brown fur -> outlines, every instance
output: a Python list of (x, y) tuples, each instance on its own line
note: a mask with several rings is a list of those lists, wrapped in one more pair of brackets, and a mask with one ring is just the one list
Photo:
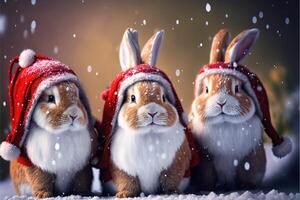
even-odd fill
[[(127, 93), (127, 97), (123, 105), (124, 107), (123, 117), (124, 117), (131, 128), (137, 128), (137, 112), (140, 107), (147, 104), (152, 102), (157, 104), (163, 107), (167, 110), (167, 117), (163, 114), (160, 115), (160, 117), (166, 117), (167, 119), (167, 125), (165, 126), (172, 126), (175, 122), (177, 118), (176, 117), (176, 110), (168, 101), (166, 96), (166, 100), (164, 103), (162, 98), (163, 92), (159, 83), (156, 82), (142, 81), (135, 84), (128, 89)], [(130, 103), (131, 99), (131, 95), (135, 95), (136, 97), (136, 103), (134, 104)]]
[[(20, 194), (20, 186), (23, 184), (27, 184), (31, 186), (34, 197), (41, 198), (45, 198), (54, 196), (56, 194), (54, 189), (55, 175), (47, 172), (35, 166), (28, 167), (20, 164), (16, 161), (11, 161), (10, 168), (10, 174), (16, 191), (19, 196)], [(73, 194), (78, 194), (85, 195), (89, 194), (92, 182), (92, 170), (91, 166), (86, 166), (85, 168), (78, 172), (74, 179), (73, 186)]]
[(40, 108), (42, 113), (47, 113), (48, 110), (47, 118), (50, 125), (54, 128), (58, 127), (63, 124), (63, 123), (69, 119), (69, 116), (64, 114), (65, 110), (69, 107), (74, 104), (77, 104), (84, 114), (79, 120), (83, 125), (84, 122), (85, 124), (88, 119), (87, 114), (82, 103), (79, 99), (79, 94), (78, 89), (75, 83), (69, 82), (64, 82), (60, 83), (56, 86), (58, 90), (60, 97), (60, 101), (56, 102), (56, 106), (54, 108), (50, 108), (48, 105), (47, 101), (48, 95), (52, 95), (54, 94), (44, 92), (41, 96), (39, 102), (41, 106)]
[[(247, 93), (242, 89), (242, 81), (232, 76), (228, 75), (216, 74), (212, 74), (214, 75), (210, 75), (205, 78), (208, 82), (211, 87), (208, 94), (206, 94), (206, 87), (205, 82), (203, 79), (202, 86), (202, 90), (199, 96), (195, 98), (194, 102), (193, 103), (196, 109), (197, 113), (202, 121), (205, 121), (205, 107), (206, 103), (210, 97), (220, 92), (220, 90), (225, 89), (228, 93), (228, 94), (233, 96), (238, 100), (240, 104), (242, 109), (241, 114), (245, 114), (249, 112), (251, 106), (250, 99), (251, 99)], [(238, 85), (239, 89), (239, 93), (235, 94), (234, 91), (233, 80), (235, 80), (235, 83)]]
[[(55, 178), (55, 174), (50, 174), (47, 172), (34, 165), (30, 167), (25, 166), (20, 164), (16, 161), (12, 161), (10, 165), (10, 172), (13, 183), (17, 193), (20, 195), (20, 186), (23, 184), (28, 184), (32, 189), (33, 195), (38, 198), (43, 198), (50, 197), (56, 194), (54, 188)], [(76, 84), (69, 82), (63, 82), (56, 85), (60, 96), (60, 102), (55, 102), (56, 106), (53, 108), (48, 108), (47, 101), (48, 95), (54, 95), (49, 93), (49, 91), (44, 91), (39, 100), (39, 104), (41, 105), (40, 109), (42, 113), (47, 113), (48, 110), (49, 112), (47, 116), (49, 124), (54, 128), (59, 126), (65, 122), (63, 121), (70, 117), (62, 113), (69, 107), (74, 104), (77, 104), (84, 114), (79, 120), (83, 124), (87, 123), (88, 117), (87, 113), (82, 103), (79, 98), (79, 93)], [(71, 186), (73, 194), (82, 194), (86, 195), (90, 193), (90, 190), (92, 182), (92, 169), (90, 165), (87, 165), (84, 169), (78, 171)], [(92, 143), (92, 154), (96, 152), (97, 144), (97, 134), (94, 130), (90, 130), (90, 135)]]
[(16, 161), (11, 161), (10, 168), (10, 174), (13, 181), (14, 186), (18, 195), (20, 195), (20, 189), (19, 187), (23, 184), (27, 184), (31, 186), (33, 195), (38, 198), (45, 198), (50, 197), (54, 195), (54, 184), (55, 176), (46, 172), (43, 171), (37, 167), (33, 166), (34, 167), (27, 167), (20, 164)]
[(185, 140), (181, 146), (176, 153), (175, 158), (175, 159), (171, 165), (168, 169), (161, 172), (160, 179), (160, 184), (162, 192), (166, 194), (178, 193), (180, 192), (178, 187), (186, 171), (189, 167), (189, 163), (191, 158), (191, 152), (188, 143), (187, 139), (185, 139)]
[[(264, 144), (259, 144), (251, 153), (242, 160), (238, 167), (236, 176), (236, 181), (238, 186), (242, 189), (252, 189), (256, 187), (261, 184), (262, 181), (266, 170), (266, 158), (265, 151), (263, 145)], [(244, 166), (247, 161), (250, 165), (250, 169), (249, 170), (245, 170)]]
[(227, 45), (230, 35), (227, 29), (221, 29), (214, 37), (211, 49), (210, 56), (210, 63), (214, 63), (219, 61), (223, 61), (224, 60), (224, 56), (226, 49)]
[[(116, 165), (112, 164), (111, 175), (112, 173), (112, 179), (117, 188), (117, 192), (118, 191), (116, 195), (118, 198), (122, 198), (131, 197), (137, 196), (140, 190), (139, 181), (137, 177), (134, 177), (129, 175), (125, 172), (117, 167)], [(113, 162), (114, 161), (110, 162), (113, 163)]]

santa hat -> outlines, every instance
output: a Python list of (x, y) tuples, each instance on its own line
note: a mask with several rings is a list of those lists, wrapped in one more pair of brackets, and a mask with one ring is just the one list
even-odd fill
[[(11, 131), (4, 142), (3, 141), (0, 147), (0, 154), (3, 159), (8, 160), (13, 160), (17, 159), (22, 164), (29, 165), (30, 163), (26, 156), (26, 152), (24, 148), (24, 143), (28, 134), (33, 111), (43, 91), (48, 88), (63, 81), (69, 81), (75, 83), (79, 88), (79, 94), (89, 116), (89, 122), (93, 122), (88, 101), (77, 76), (68, 66), (56, 60), (40, 55), (36, 55), (33, 50), (28, 49), (23, 51), (20, 55), (11, 61), (9, 72), (9, 90), (8, 94), (10, 110)], [(14, 64), (18, 63), (18, 65), (13, 73)]]
[[(191, 147), (192, 155), (191, 165), (194, 166), (198, 163), (198, 154), (197, 154), (194, 141), (190, 131), (187, 126), (187, 116), (184, 112), (175, 90), (168, 76), (160, 69), (154, 66), (156, 61), (159, 48), (163, 36), (163, 32), (157, 32), (146, 44), (142, 52), (142, 58), (139, 57), (140, 55), (137, 37), (137, 32), (129, 28), (124, 34), (120, 49), (120, 60), (123, 71), (119, 74), (116, 77), (112, 82), (109, 88), (102, 93), (102, 97), (105, 101), (101, 128), (105, 141), (102, 159), (100, 163), (101, 175), (102, 180), (106, 181), (110, 179), (110, 175), (109, 171), (110, 165), (110, 145), (112, 134), (115, 130), (116, 126), (117, 117), (123, 102), (125, 93), (129, 86), (141, 81), (154, 81), (160, 83), (165, 89), (167, 97), (177, 110), (180, 122), (184, 127), (186, 131), (186, 136)], [(142, 62), (148, 64), (139, 64)], [(146, 52), (147, 49), (150, 52)]]
[(244, 88), (247, 94), (251, 96), (255, 103), (257, 113), (260, 118), (265, 131), (272, 141), (273, 146), (272, 150), (274, 155), (278, 157), (283, 157), (292, 151), (292, 144), (290, 139), (281, 137), (274, 128), (271, 121), (268, 98), (266, 91), (262, 83), (256, 74), (252, 72), (246, 67), (241, 65), (240, 63), (258, 37), (259, 31), (256, 29), (245, 30), (233, 39), (227, 49), (227, 42), (229, 38), (229, 34), (228, 31), (223, 29), (218, 32), (214, 38), (210, 56), (210, 63), (201, 68), (197, 76), (195, 83), (195, 96), (199, 96), (202, 81), (204, 77), (213, 74), (224, 74), (233, 76), (243, 81)]

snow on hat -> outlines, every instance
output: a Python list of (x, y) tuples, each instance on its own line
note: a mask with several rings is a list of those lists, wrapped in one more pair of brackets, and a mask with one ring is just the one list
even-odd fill
[(234, 38), (227, 48), (227, 44), (226, 44), (229, 38), (229, 34), (227, 30), (222, 29), (215, 35), (213, 42), (210, 57), (210, 64), (205, 65), (200, 69), (195, 82), (195, 96), (199, 96), (202, 81), (204, 77), (213, 74), (226, 74), (231, 75), (243, 81), (245, 90), (253, 99), (263, 126), (266, 133), (270, 138), (272, 140), (273, 146), (272, 150), (274, 155), (278, 157), (283, 157), (292, 151), (292, 144), (289, 138), (282, 137), (277, 133), (272, 124), (270, 115), (268, 97), (265, 89), (262, 83), (256, 74), (252, 72), (246, 67), (240, 64), (241, 60), (245, 57), (250, 48), (256, 40), (259, 34), (259, 29), (250, 29), (244, 31)]
[[(40, 96), (44, 90), (58, 83), (65, 81), (70, 81), (75, 83), (79, 88), (80, 97), (86, 109), (90, 119), (89, 121), (92, 122), (91, 111), (90, 110), (87, 98), (83, 91), (78, 78), (74, 72), (66, 65), (56, 60), (44, 56), (38, 55), (31, 49), (27, 49), (22, 52), (19, 57), (17, 57), (11, 61), (9, 72), (9, 89), (8, 93), (10, 110), (11, 131), (4, 142), (3, 141), (0, 147), (0, 156), (6, 160), (13, 160), (18, 159), (18, 162), (27, 165), (29, 161), (26, 156), (26, 152), (23, 147), (24, 142), (29, 131), (31, 118), (32, 114)], [(14, 64), (18, 63), (17, 67), (12, 76), (14, 65)]]
[[(102, 171), (101, 175), (103, 180), (106, 181), (110, 179), (109, 169), (110, 165), (110, 145), (112, 134), (116, 126), (117, 116), (121, 108), (125, 93), (129, 86), (141, 81), (154, 81), (160, 83), (166, 90), (168, 97), (177, 110), (180, 121), (186, 130), (186, 136), (189, 142), (192, 152), (192, 156), (191, 165), (193, 166), (198, 163), (198, 157), (192, 135), (187, 126), (187, 116), (184, 112), (181, 103), (171, 82), (167, 75), (161, 70), (155, 66), (160, 44), (163, 36), (163, 31), (158, 32), (148, 41), (143, 49), (141, 59), (136, 31), (131, 29), (127, 29), (124, 34), (120, 49), (120, 60), (123, 71), (119, 74), (116, 77), (112, 82), (109, 88), (102, 93), (102, 97), (105, 101), (101, 128), (105, 141), (104, 150), (100, 164), (100, 167)], [(146, 63), (148, 64), (141, 64)]]

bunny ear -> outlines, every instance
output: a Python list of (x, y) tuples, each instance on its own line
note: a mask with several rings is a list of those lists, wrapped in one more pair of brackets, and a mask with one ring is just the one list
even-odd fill
[(211, 48), (210, 55), (210, 59), (209, 63), (215, 63), (219, 61), (224, 61), (224, 57), (227, 46), (229, 42), (230, 37), (230, 33), (225, 29), (221, 29), (214, 37)]
[(227, 48), (225, 55), (225, 62), (235, 62), (240, 63), (243, 58), (245, 57), (252, 46), (255, 42), (259, 35), (259, 30), (257, 29), (249, 29), (242, 32), (234, 38)]
[(138, 40), (138, 34), (136, 30), (129, 28), (125, 31), (120, 47), (119, 54), (120, 63), (123, 71), (125, 71), (130, 68), (135, 66), (141, 63), (140, 50)]
[(155, 33), (147, 42), (144, 46), (142, 52), (142, 58), (143, 62), (148, 64), (152, 66), (155, 66), (157, 59), (158, 55), (162, 40), (163, 40), (164, 31), (163, 30)]

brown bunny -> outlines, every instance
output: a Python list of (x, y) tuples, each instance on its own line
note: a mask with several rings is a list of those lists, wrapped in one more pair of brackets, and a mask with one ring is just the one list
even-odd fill
[(102, 162), (102, 179), (104, 182), (104, 189), (112, 194), (116, 194), (117, 197), (133, 197), (138, 195), (142, 192), (146, 194), (167, 193), (178, 193), (183, 191), (187, 185), (189, 180), (189, 168), (192, 160), (195, 160), (191, 149), (191, 145), (188, 136), (190, 134), (180, 102), (170, 81), (166, 75), (155, 66), (159, 48), (162, 38), (163, 32), (157, 32), (146, 44), (140, 54), (136, 30), (128, 29), (124, 34), (120, 49), (120, 60), (123, 71), (113, 81), (106, 97), (103, 116), (102, 129), (107, 139)]
[[(17, 194), (22, 195), (32, 195), (39, 198), (51, 197), (56, 195), (79, 194), (89, 194), (91, 189), (92, 175), (92, 170), (89, 161), (92, 155), (92, 141), (97, 137), (93, 129), (94, 120), (93, 120), (86, 97), (76, 75), (65, 65), (57, 61), (41, 56), (37, 55), (31, 50), (25, 50), (21, 54), (18, 60), (20, 65), (14, 77), (10, 82), (10, 99), (12, 123), (12, 131), (5, 142), (1, 143), (0, 152), (2, 157), (11, 161), (10, 172)], [(27, 65), (23, 66), (24, 61)]]
[(272, 126), (270, 116), (267, 95), (261, 82), (255, 74), (240, 64), (257, 38), (259, 33), (258, 29), (250, 29), (244, 31), (234, 38), (231, 43), (227, 46), (229, 39), (229, 34), (227, 30), (220, 30), (214, 37), (210, 54), (210, 63), (201, 69), (195, 81), (195, 98), (192, 104), (191, 113), (191, 123), (190, 125), (195, 136), (198, 140), (203, 153), (204, 160), (193, 172), (192, 176), (196, 183), (204, 183), (203, 189), (210, 189), (218, 185), (223, 189), (236, 187), (245, 188), (252, 188), (257, 186), (262, 182), (266, 168), (266, 159), (262, 136), (264, 129), (272, 140), (273, 144), (273, 153), (278, 157), (283, 157), (291, 151), (291, 141), (287, 138), (281, 138)]

